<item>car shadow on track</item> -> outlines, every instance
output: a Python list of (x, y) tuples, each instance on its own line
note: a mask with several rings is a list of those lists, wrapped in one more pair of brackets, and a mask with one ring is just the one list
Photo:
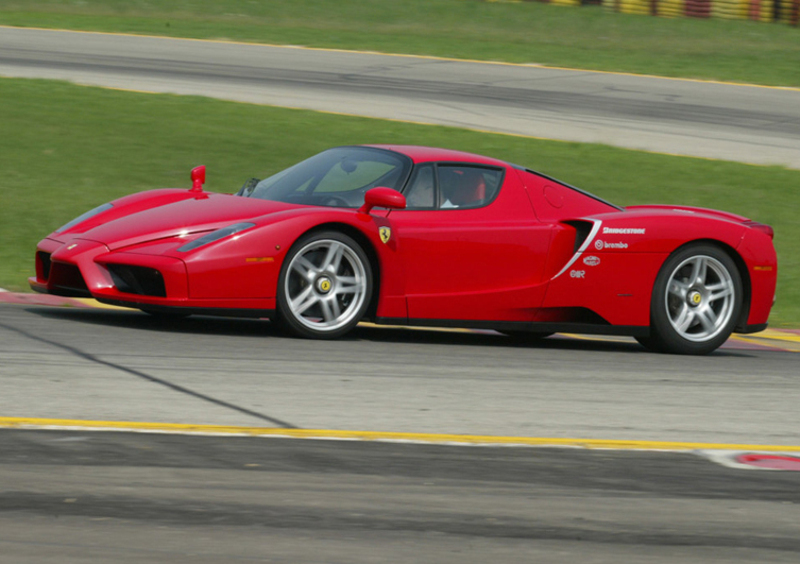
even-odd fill
[[(533, 335), (528, 339), (516, 335), (512, 337), (493, 331), (474, 331), (465, 330), (405, 328), (372, 326), (356, 328), (350, 335), (355, 338), (371, 341), (417, 344), (456, 345), (552, 350), (641, 354), (664, 356), (646, 349), (632, 338), (626, 337), (610, 337), (585, 335), (577, 336), (556, 334), (546, 338), (540, 338)], [(744, 358), (752, 356), (743, 351), (735, 351), (728, 349), (718, 349), (708, 356), (721, 357), (737, 357)]]
[(207, 334), (257, 336), (282, 336), (279, 329), (265, 319), (217, 317), (203, 316), (179, 317), (155, 316), (136, 310), (91, 309), (36, 307), (25, 310), (40, 316), (95, 325), (103, 325), (136, 330), (157, 331), (188, 334)]
[[(574, 337), (557, 334), (547, 338), (509, 336), (493, 331), (482, 331), (367, 325), (359, 325), (349, 334), (339, 340), (343, 342), (367, 341), (409, 344), (454, 345), (477, 347), (496, 347), (570, 351), (574, 350), (615, 353), (624, 352), (632, 354), (654, 354), (631, 338), (621, 337)], [(173, 318), (151, 315), (134, 310), (129, 311), (119, 310), (36, 307), (25, 309), (31, 313), (45, 317), (95, 325), (104, 325), (134, 330), (155, 331), (186, 334), (212, 334), (224, 336), (242, 336), (292, 339), (268, 319), (255, 319), (203, 316), (179, 317)], [(752, 357), (744, 350), (718, 349), (712, 355), (718, 357)]]

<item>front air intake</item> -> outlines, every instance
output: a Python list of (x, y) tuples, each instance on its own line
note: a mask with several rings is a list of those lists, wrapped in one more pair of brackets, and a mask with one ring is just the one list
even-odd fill
[(80, 270), (76, 265), (55, 261), (50, 264), (48, 282), (50, 289), (50, 293), (63, 296), (72, 297), (92, 297), (90, 293)]
[(46, 281), (50, 278), (51, 260), (51, 254), (43, 251), (38, 251), (36, 254), (36, 270), (37, 278), (41, 281)]
[(108, 264), (107, 267), (110, 273), (115, 286), (121, 292), (146, 296), (161, 297), (166, 297), (165, 283), (161, 274), (158, 270), (148, 267), (113, 264)]

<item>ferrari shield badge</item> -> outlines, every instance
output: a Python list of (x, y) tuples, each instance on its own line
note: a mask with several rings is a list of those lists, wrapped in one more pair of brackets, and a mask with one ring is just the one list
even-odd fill
[(384, 226), (379, 228), (379, 233), (381, 241), (385, 244), (390, 240), (391, 236), (391, 228), (386, 226)]

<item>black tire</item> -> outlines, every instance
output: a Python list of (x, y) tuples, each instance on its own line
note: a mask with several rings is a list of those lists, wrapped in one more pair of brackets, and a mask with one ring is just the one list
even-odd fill
[(373, 290), (373, 276), (370, 261), (361, 246), (346, 234), (336, 231), (311, 232), (298, 239), (288, 252), (281, 269), (276, 296), (277, 306), (276, 319), (281, 326), (297, 336), (316, 339), (331, 339), (340, 337), (354, 328), (362, 318), (370, 303)]
[(715, 350), (728, 339), (734, 328), (740, 315), (743, 299), (743, 286), (740, 274), (732, 258), (720, 248), (711, 244), (698, 243), (686, 246), (673, 253), (662, 266), (655, 283), (651, 303), (651, 336), (638, 341), (651, 349), (674, 354), (707, 354)]

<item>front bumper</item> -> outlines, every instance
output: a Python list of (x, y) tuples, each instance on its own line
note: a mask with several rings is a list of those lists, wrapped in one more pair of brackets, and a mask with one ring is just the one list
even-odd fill
[(183, 313), (210, 313), (220, 315), (253, 316), (266, 316), (275, 309), (275, 298), (238, 298), (234, 297), (192, 298), (189, 292), (189, 280), (186, 263), (176, 257), (110, 251), (104, 243), (83, 239), (75, 239), (65, 242), (47, 238), (37, 245), (36, 262), (36, 276), (29, 278), (29, 286), (36, 292), (63, 296), (93, 298), (104, 303), (152, 311), (172, 311), (179, 309)]

